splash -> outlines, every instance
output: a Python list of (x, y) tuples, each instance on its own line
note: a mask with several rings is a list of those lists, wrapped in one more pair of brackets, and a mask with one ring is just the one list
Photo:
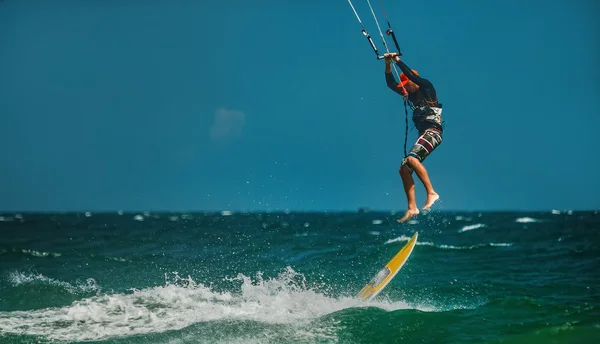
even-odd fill
[[(348, 308), (375, 307), (388, 311), (415, 308), (404, 302), (382, 300), (366, 303), (353, 297), (329, 297), (317, 287), (308, 287), (304, 276), (289, 267), (274, 278), (265, 278), (261, 272), (253, 278), (241, 274), (227, 280), (240, 286), (234, 291), (218, 291), (194, 280), (189, 276), (183, 279), (175, 272), (172, 277), (166, 276), (165, 285), (138, 290), (132, 288), (128, 293), (106, 294), (82, 299), (62, 308), (49, 308), (37, 310), (6, 312), (0, 312), (0, 332), (45, 337), (51, 340), (76, 341), (91, 341), (178, 330), (197, 324), (209, 324), (213, 322), (248, 322), (287, 328), (294, 335), (302, 336), (316, 329), (310, 324), (323, 316)], [(317, 332), (330, 333), (327, 329), (320, 328)]]
[(22, 285), (33, 284), (42, 284), (55, 286), (63, 289), (71, 294), (83, 294), (95, 292), (100, 292), (101, 288), (93, 278), (89, 278), (84, 281), (78, 280), (73, 284), (44, 276), (43, 274), (37, 273), (26, 273), (18, 271), (13, 271), (8, 274), (8, 280), (12, 285), (14, 287), (18, 287)]

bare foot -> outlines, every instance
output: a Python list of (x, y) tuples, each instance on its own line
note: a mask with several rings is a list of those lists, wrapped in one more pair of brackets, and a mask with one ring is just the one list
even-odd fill
[(400, 223), (407, 221), (413, 217), (419, 214), (419, 210), (417, 209), (408, 209), (402, 218), (397, 220)]
[(439, 195), (437, 193), (427, 194), (427, 199), (425, 204), (423, 208), (423, 210), (429, 210), (430, 207), (439, 199)]

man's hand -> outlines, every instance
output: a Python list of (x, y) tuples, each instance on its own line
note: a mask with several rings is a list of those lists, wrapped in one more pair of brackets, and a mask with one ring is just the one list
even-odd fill
[(392, 59), (393, 60), (397, 62), (400, 61), (400, 58), (398, 54), (394, 52), (390, 53), (385, 53), (384, 55), (386, 63), (391, 63)]
[(384, 53), (385, 63), (386, 65), (390, 65), (392, 61), (392, 58), (391, 53)]

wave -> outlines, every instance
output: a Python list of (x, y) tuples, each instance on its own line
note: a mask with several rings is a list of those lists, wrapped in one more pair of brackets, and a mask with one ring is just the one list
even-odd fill
[(124, 258), (118, 257), (107, 256), (99, 255), (93, 253), (87, 254), (65, 254), (57, 252), (50, 252), (28, 249), (14, 248), (9, 249), (0, 249), (0, 255), (11, 254), (18, 258), (25, 256), (37, 258), (56, 258), (68, 256), (85, 257), (104, 260), (108, 261), (125, 262), (132, 262), (129, 260)]
[(486, 227), (486, 225), (481, 223), (479, 223), (477, 224), (464, 226), (460, 229), (457, 231), (460, 233), (467, 231), (468, 231), (472, 230)]
[(515, 222), (520, 223), (533, 223), (540, 222), (542, 221), (534, 218), (528, 217), (520, 217), (515, 220)]
[(490, 344), (500, 343), (507, 344), (551, 343), (596, 343), (600, 335), (600, 326), (596, 325), (592, 326), (588, 325), (580, 325), (575, 323), (567, 322), (562, 324), (552, 325), (523, 334), (510, 335), (498, 340), (490, 341)]
[[(441, 244), (436, 244), (432, 242), (421, 242), (417, 241), (416, 246), (430, 246), (438, 249), (453, 250), (467, 250), (480, 248), (491, 247), (509, 247), (513, 245), (513, 243), (493, 243), (495, 242), (487, 243), (482, 243), (465, 246), (460, 246)], [(410, 237), (403, 235), (397, 238), (387, 240), (384, 244), (388, 244), (396, 242), (400, 242), (409, 241)]]
[[(76, 301), (67, 306), (24, 311), (0, 312), (0, 331), (8, 334), (46, 337), (51, 340), (76, 341), (91, 341), (137, 335), (143, 335), (178, 330), (194, 325), (201, 326), (217, 323), (229, 324), (239, 322), (257, 323), (278, 328), (290, 328), (294, 337), (308, 333), (321, 333), (325, 336), (332, 332), (326, 328), (314, 329), (314, 322), (327, 315), (351, 308), (375, 308), (389, 312), (412, 309), (427, 312), (438, 312), (437, 308), (427, 305), (412, 305), (402, 301), (374, 300), (367, 302), (357, 299), (353, 295), (333, 297), (319, 290), (308, 287), (304, 276), (288, 267), (276, 277), (268, 279), (257, 273), (255, 279), (241, 274), (225, 280), (240, 286), (235, 291), (219, 290), (195, 281), (189, 276), (183, 279), (175, 272), (172, 277), (165, 276), (165, 285), (136, 290), (132, 289), (125, 293), (96, 295)], [(45, 280), (65, 286), (70, 284), (38, 276), (38, 280)]]
[[(393, 239), (391, 239), (387, 240), (384, 244), (388, 244), (396, 242), (401, 242), (408, 241), (412, 238), (404, 235), (401, 236)], [(435, 244), (431, 242), (422, 242), (417, 240), (417, 241), (416, 245), (435, 246)]]
[(39, 258), (52, 257), (59, 257), (62, 255), (61, 253), (40, 251), (28, 249), (20, 249), (15, 248), (11, 249), (4, 249), (0, 250), (0, 255), (10, 253), (10, 252)]
[(19, 271), (12, 271), (8, 273), (8, 282), (14, 287), (18, 287), (24, 285), (30, 285), (37, 284), (48, 285), (60, 288), (71, 294), (85, 294), (94, 292), (96, 293), (101, 291), (101, 288), (93, 278), (89, 278), (84, 281), (79, 280), (75, 281), (75, 284), (47, 277), (42, 274), (36, 272), (32, 273), (27, 273)]

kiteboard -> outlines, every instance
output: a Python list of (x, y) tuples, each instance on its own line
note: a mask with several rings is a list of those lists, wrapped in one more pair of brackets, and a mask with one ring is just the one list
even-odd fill
[(357, 297), (365, 300), (369, 300), (373, 298), (384, 289), (387, 285), (395, 276), (403, 266), (410, 256), (417, 241), (418, 233), (415, 233), (412, 237), (388, 263), (369, 281), (357, 295)]

